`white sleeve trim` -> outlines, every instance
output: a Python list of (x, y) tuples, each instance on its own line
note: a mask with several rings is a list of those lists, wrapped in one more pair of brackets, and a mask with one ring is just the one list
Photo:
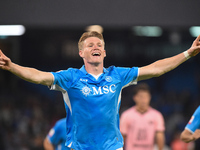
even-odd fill
[(122, 89), (131, 85), (136, 85), (137, 83), (139, 72), (139, 67), (138, 69), (137, 78), (136, 79), (131, 81), (122, 87)]
[(194, 133), (194, 132), (188, 128), (186, 126), (185, 129), (192, 133), (193, 135)]
[(52, 85), (49, 86), (50, 90), (55, 90), (55, 83), (54, 85), (55, 78), (53, 74), (54, 73), (50, 73), (53, 75), (53, 81)]

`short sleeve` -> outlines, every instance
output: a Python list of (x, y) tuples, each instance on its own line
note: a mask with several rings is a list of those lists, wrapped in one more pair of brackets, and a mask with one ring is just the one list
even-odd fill
[(61, 139), (60, 138), (60, 132), (59, 125), (57, 122), (54, 127), (50, 130), (47, 136), (48, 140), (49, 138), (50, 143), (54, 145), (58, 145)]
[(200, 129), (200, 118), (199, 120), (200, 116), (200, 106), (199, 106), (194, 113), (188, 123), (185, 128), (191, 132), (194, 133), (196, 129)]
[(164, 119), (161, 113), (159, 112), (157, 112), (157, 117), (155, 117), (156, 119), (156, 131), (165, 131), (165, 126)]
[(69, 89), (70, 86), (72, 82), (72, 77), (73, 77), (72, 73), (72, 69), (67, 69), (69, 70), (64, 70), (56, 72), (50, 72), (52, 73), (54, 77), (54, 81), (50, 88), (52, 90), (57, 90), (62, 92), (68, 89)]
[(134, 84), (137, 84), (138, 71), (138, 67), (129, 68), (121, 67), (115, 67), (117, 68), (117, 72), (118, 72), (121, 78), (122, 86), (126, 86)]
[(129, 118), (126, 112), (122, 113), (122, 114), (120, 118), (120, 132), (124, 135), (126, 135), (128, 132), (129, 122), (128, 121), (129, 119), (127, 118)]

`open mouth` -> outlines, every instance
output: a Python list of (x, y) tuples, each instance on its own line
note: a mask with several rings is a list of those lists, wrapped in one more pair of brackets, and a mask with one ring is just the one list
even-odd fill
[(92, 53), (92, 56), (101, 56), (101, 53), (95, 52), (96, 53)]

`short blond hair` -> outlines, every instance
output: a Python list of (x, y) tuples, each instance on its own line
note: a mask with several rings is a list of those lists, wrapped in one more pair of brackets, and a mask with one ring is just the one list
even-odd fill
[(79, 50), (82, 50), (83, 46), (83, 42), (88, 38), (91, 37), (96, 37), (103, 41), (103, 45), (105, 45), (103, 35), (102, 34), (95, 31), (89, 31), (91, 32), (86, 32), (82, 34), (81, 38), (79, 39), (78, 46)]

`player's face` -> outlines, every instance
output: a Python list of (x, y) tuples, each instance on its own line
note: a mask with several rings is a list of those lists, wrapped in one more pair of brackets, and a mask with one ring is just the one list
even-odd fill
[(149, 92), (142, 90), (138, 92), (133, 98), (137, 106), (143, 109), (147, 109), (149, 106), (151, 98), (151, 96)]
[(106, 55), (106, 53), (104, 49), (103, 41), (96, 37), (90, 37), (86, 39), (83, 43), (83, 50), (81, 50), (80, 49), (79, 54), (83, 59), (85, 63), (96, 64), (104, 63), (103, 62), (104, 58)]

